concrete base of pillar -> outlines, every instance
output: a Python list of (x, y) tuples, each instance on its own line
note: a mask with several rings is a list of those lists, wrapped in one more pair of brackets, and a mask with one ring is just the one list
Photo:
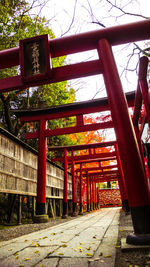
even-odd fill
[(41, 214), (43, 215), (35, 215), (33, 218), (33, 222), (36, 223), (45, 223), (49, 222), (49, 216), (45, 214)]
[(140, 235), (132, 233), (128, 235), (126, 239), (126, 243), (128, 244), (137, 245), (150, 245), (150, 234), (138, 234)]

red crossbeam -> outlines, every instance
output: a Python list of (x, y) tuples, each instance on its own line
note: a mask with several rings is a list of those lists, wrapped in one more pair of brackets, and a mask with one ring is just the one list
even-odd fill
[[(52, 70), (52, 77), (46, 80), (44, 80), (44, 84), (54, 83), (69, 80), (80, 77), (85, 77), (87, 76), (100, 74), (102, 73), (101, 69), (101, 65), (99, 60), (95, 60), (93, 61), (83, 62), (65, 66), (54, 68)], [(20, 89), (25, 89), (32, 86), (36, 86), (43, 85), (43, 81), (41, 80), (42, 81), (27, 82), (24, 84), (22, 80), (20, 75), (17, 76), (5, 78), (0, 80), (0, 92), (13, 91), (11, 90)]]
[[(83, 160), (81, 161), (84, 161), (94, 159), (101, 160), (101, 159), (106, 161), (113, 157), (116, 157), (116, 153), (114, 152), (110, 152), (106, 153), (100, 153), (87, 155), (75, 156), (73, 157), (69, 156), (68, 158), (68, 162), (70, 162), (74, 160), (75, 162)], [(58, 161), (63, 162), (64, 158), (62, 157), (58, 157), (60, 158), (56, 158), (51, 161), (55, 161), (53, 162)]]
[[(119, 165), (109, 165), (111, 166), (99, 167), (91, 167), (83, 168), (82, 171), (88, 171), (86, 172), (93, 171), (100, 171), (101, 169), (101, 173), (105, 174), (107, 172), (103, 170), (108, 169), (118, 168), (116, 167)], [(74, 171), (79, 172), (80, 172), (80, 169), (77, 169)]]
[[(65, 55), (79, 52), (88, 50), (97, 49), (97, 44), (100, 39), (107, 39), (111, 45), (116, 45), (143, 40), (149, 39), (150, 33), (150, 20), (144, 20), (142, 21), (128, 24), (124, 25), (115, 26), (103, 29), (85, 33), (76, 34), (76, 35), (53, 39), (49, 41), (51, 56), (56, 57)], [(19, 49), (17, 46), (16, 48), (12, 48), (4, 51), (0, 51), (0, 68), (8, 68), (14, 66), (19, 65)]]
[(115, 146), (113, 145), (117, 142), (115, 141), (110, 141), (106, 142), (98, 143), (84, 144), (80, 145), (64, 146), (57, 146), (49, 147), (49, 150), (52, 151), (63, 151), (66, 147), (67, 151), (75, 150), (73, 151), (82, 150), (83, 150), (91, 148), (98, 148), (110, 146)]

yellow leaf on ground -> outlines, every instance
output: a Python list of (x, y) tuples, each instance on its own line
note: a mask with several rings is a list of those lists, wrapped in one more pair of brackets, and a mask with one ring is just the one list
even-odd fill
[(62, 244), (61, 247), (67, 247), (67, 245), (66, 244)]
[(38, 243), (37, 242), (36, 247), (39, 247), (41, 245)]
[(55, 235), (55, 233), (51, 233), (51, 235)]
[(28, 261), (30, 260), (30, 258), (26, 258), (23, 260)]
[(37, 251), (35, 251), (36, 254), (40, 254), (39, 253), (38, 249)]
[(106, 255), (103, 257), (107, 258), (112, 257), (112, 255)]
[(94, 255), (90, 253), (86, 253), (87, 256), (91, 256)]
[(80, 245), (85, 244), (82, 242), (80, 242)]
[(60, 253), (57, 255), (64, 255), (64, 253)]
[(46, 236), (41, 239), (46, 239), (48, 237)]

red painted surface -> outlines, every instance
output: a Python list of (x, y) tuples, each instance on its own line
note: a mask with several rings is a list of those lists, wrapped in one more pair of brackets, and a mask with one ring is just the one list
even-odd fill
[(82, 164), (80, 164), (80, 202), (82, 205), (83, 191), (83, 183), (82, 170)]
[(87, 180), (87, 203), (90, 204), (90, 192), (89, 188), (90, 184), (89, 183), (89, 179), (88, 172), (86, 173), (87, 175), (86, 174)]
[[(100, 160), (104, 160), (106, 161), (110, 159), (111, 158), (115, 159), (116, 157), (116, 156), (115, 152), (107, 152), (109, 153), (105, 152), (107, 153), (100, 153), (89, 155), (73, 156), (75, 157), (68, 156), (68, 162), (71, 162), (73, 159), (75, 162), (80, 161), (84, 160), (82, 161), (90, 160), (95, 159), (93, 160), (97, 159), (97, 161)], [(52, 160), (54, 161), (59, 161), (61, 162), (63, 158), (61, 157), (60, 158), (56, 158)]]
[(63, 201), (66, 202), (67, 202), (68, 198), (68, 169), (67, 154), (67, 149), (64, 149), (64, 194)]
[(120, 157), (118, 148), (117, 144), (115, 144), (116, 158), (117, 156), (118, 167), (120, 174), (120, 179), (118, 180), (119, 184), (120, 191), (121, 195), (121, 199), (123, 200), (127, 200), (128, 198), (126, 188), (125, 180), (123, 171)]
[[(72, 161), (72, 199), (73, 203), (76, 203), (76, 197), (75, 182), (75, 163), (76, 162)], [(74, 152), (72, 149), (72, 158), (74, 156)]]
[(40, 122), (39, 137), (39, 142), (38, 159), (38, 167), (37, 184), (37, 202), (40, 203), (46, 203), (46, 140), (44, 132), (45, 132), (46, 126), (46, 122), (45, 120), (41, 120)]
[(128, 108), (127, 104), (118, 73), (111, 48), (108, 41), (104, 40), (99, 41), (98, 52), (103, 65), (103, 74), (107, 92), (108, 96), (108, 100), (111, 107), (111, 113), (117, 138), (118, 146), (125, 178), (128, 197), (130, 207), (142, 206), (149, 205), (150, 201), (148, 189), (145, 180), (145, 171), (144, 171), (141, 157), (136, 139), (134, 132), (132, 123), (128, 112)]
[[(101, 74), (101, 67), (99, 62), (95, 60), (95, 61), (80, 63), (73, 64), (68, 66), (64, 66), (56, 68), (53, 68), (52, 71), (51, 78), (47, 79), (44, 80), (44, 84), (47, 84), (59, 82), (68, 80), (81, 77), (85, 77), (87, 76)], [(40, 80), (29, 82), (24, 83), (22, 80), (21, 75), (16, 76), (3, 79), (0, 80), (1, 81), (0, 86), (0, 91), (2, 92), (6, 92), (11, 91), (16, 89), (27, 89), (25, 88), (36, 86), (43, 85), (43, 80)]]
[[(113, 145), (117, 142), (115, 141), (107, 141), (109, 142), (97, 143), (84, 144), (78, 145), (63, 146), (59, 146), (49, 147), (50, 151), (58, 150), (58, 151), (62, 150), (63, 152), (64, 148), (67, 148), (67, 151), (75, 150), (73, 151), (83, 150), (91, 148), (98, 148), (102, 147), (115, 146)], [(104, 166), (106, 167), (102, 167), (102, 168), (106, 168), (111, 166)]]
[[(137, 41), (149, 39), (150, 33), (150, 20), (143, 20), (143, 21), (122, 25), (111, 27), (96, 31), (78, 34), (61, 38), (53, 39), (49, 41), (51, 56), (56, 57), (65, 55), (79, 52), (98, 48), (97, 47), (97, 42), (101, 39), (105, 38), (109, 41), (111, 45), (117, 45)], [(0, 68), (5, 68), (17, 65), (19, 65), (19, 48), (17, 47), (6, 50), (0, 52), (0, 60), (1, 64)]]

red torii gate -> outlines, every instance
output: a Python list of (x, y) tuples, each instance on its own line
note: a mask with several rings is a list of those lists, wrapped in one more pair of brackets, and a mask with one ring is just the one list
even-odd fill
[[(116, 143), (116, 141), (111, 141), (107, 142), (91, 144), (75, 145), (70, 146), (54, 147), (49, 147), (50, 152), (51, 151), (56, 151), (54, 150), (63, 151), (64, 153), (64, 157), (56, 158), (52, 160), (55, 162), (64, 162), (66, 170), (69, 163), (72, 165), (72, 193), (73, 199), (72, 197), (73, 209), (73, 214), (75, 217), (76, 213), (76, 204), (75, 185), (75, 169), (74, 165), (81, 161), (80, 165), (80, 169), (78, 170), (80, 173), (80, 216), (82, 213), (82, 173), (84, 170), (84, 168), (82, 168), (82, 164), (86, 162), (86, 160), (92, 160), (99, 161), (99, 163), (102, 161), (107, 161), (111, 159), (116, 159), (115, 152), (97, 153), (96, 153), (95, 149), (110, 146), (114, 146)], [(65, 172), (64, 181), (64, 189), (65, 187), (64, 194), (64, 202), (63, 217), (65, 218), (67, 215), (67, 171)], [(75, 157), (74, 152), (80, 150), (86, 150), (84, 149), (89, 149), (89, 154), (87, 155), (76, 156)], [(66, 157), (67, 151), (71, 151), (72, 155), (73, 156), (67, 157), (67, 155)], [(89, 211), (89, 202), (87, 199), (87, 211)], [(88, 188), (88, 176), (87, 178), (87, 190)], [(103, 167), (99, 166), (98, 170), (103, 169), (101, 168)], [(94, 153), (91, 153), (92, 151), (91, 151), (92, 149)], [(102, 173), (103, 175), (104, 177), (104, 173)], [(109, 174), (111, 174), (110, 171)], [(105, 174), (106, 176), (106, 171)], [(88, 191), (87, 194), (88, 196)]]
[[(150, 20), (138, 22), (126, 25), (118, 26), (96, 31), (58, 39), (51, 40), (48, 44), (50, 45), (50, 52), (53, 57), (60, 56), (93, 49), (97, 49), (99, 55), (100, 61), (98, 60), (84, 63), (80, 63), (55, 69), (48, 73), (49, 77), (45, 76), (45, 81), (41, 80), (28, 81), (24, 82), (22, 75), (1, 80), (0, 91), (4, 92), (16, 89), (21, 89), (45, 83), (50, 83), (85, 76), (92, 75), (100, 73), (103, 74), (108, 96), (109, 105), (116, 134), (120, 157), (121, 157), (122, 166), (126, 184), (128, 196), (132, 217), (135, 235), (128, 235), (127, 242), (139, 242), (139, 235), (143, 234), (141, 242), (145, 242), (150, 243), (150, 239), (148, 235), (150, 232), (150, 198), (145, 176), (145, 172), (142, 160), (142, 158), (128, 111), (128, 107), (117, 70), (111, 47), (111, 45), (114, 45), (126, 43), (134, 41), (150, 39)], [(0, 52), (1, 68), (14, 66), (19, 64), (19, 48), (9, 49), (10, 50)], [(46, 134), (45, 119), (40, 117), (41, 121), (39, 135), (44, 145)], [(43, 150), (42, 143), (40, 140), (40, 154)], [(30, 116), (30, 121), (34, 118)]]

